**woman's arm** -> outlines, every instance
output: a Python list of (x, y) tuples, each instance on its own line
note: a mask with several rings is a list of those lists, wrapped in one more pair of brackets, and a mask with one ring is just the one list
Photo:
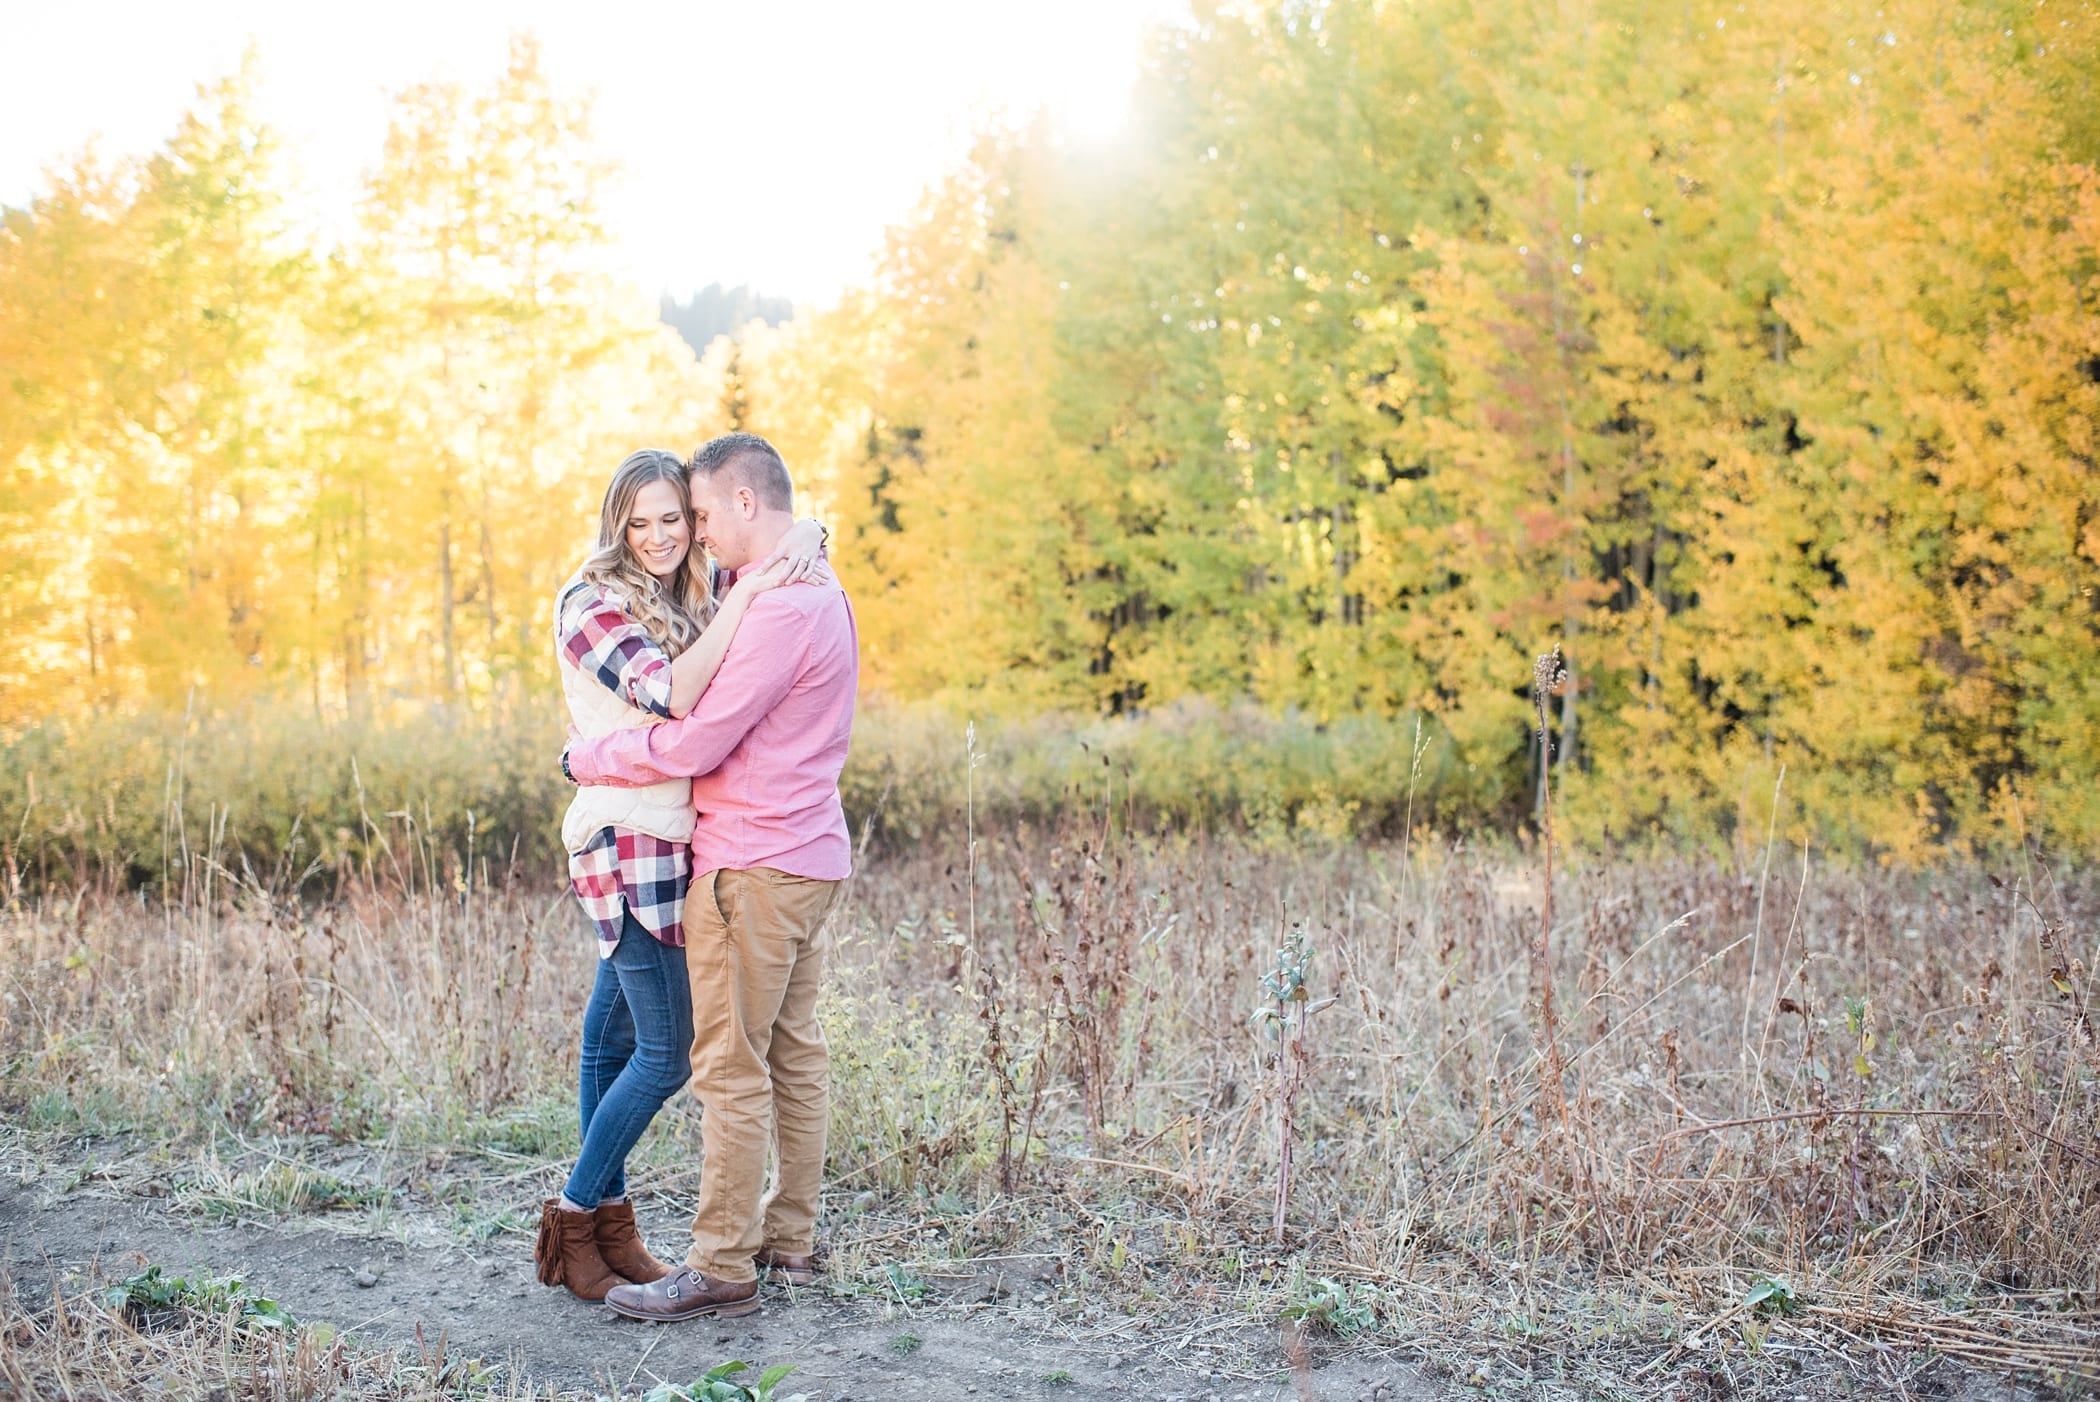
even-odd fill
[(671, 661), (654, 639), (596, 586), (579, 582), (560, 601), (561, 625), (557, 643), (562, 654), (585, 676), (602, 685), (625, 702), (653, 715), (669, 718), (675, 678)]
[(698, 641), (670, 663), (669, 715), (681, 718), (690, 711), (717, 674), (742, 619), (756, 595), (787, 582), (791, 561), (780, 557), (761, 569), (748, 570), (736, 580), (719, 606), (715, 616)]

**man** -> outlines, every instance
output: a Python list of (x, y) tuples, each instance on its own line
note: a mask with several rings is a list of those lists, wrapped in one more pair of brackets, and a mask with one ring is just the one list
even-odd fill
[[(849, 602), (836, 580), (824, 579), (763, 592), (754, 599), (712, 684), (684, 719), (572, 742), (564, 767), (576, 782), (629, 786), (694, 775), (693, 879), (683, 910), (693, 1010), (692, 1087), (703, 1106), (704, 1171), (686, 1266), (653, 1283), (616, 1286), (605, 1302), (623, 1315), (650, 1321), (757, 1312), (759, 1268), (798, 1285), (815, 1279), (814, 1236), (828, 1119), (828, 1051), (815, 1013), (828, 938), (822, 927), (850, 870), (851, 849), (836, 784), (848, 750), (857, 683), (857, 630)], [(696, 536), (724, 568), (736, 570), (769, 557), (794, 519), (791, 479), (778, 452), (761, 436), (736, 432), (705, 443), (689, 466)], [(765, 1194), (768, 1146), (775, 1150), (778, 1182)]]

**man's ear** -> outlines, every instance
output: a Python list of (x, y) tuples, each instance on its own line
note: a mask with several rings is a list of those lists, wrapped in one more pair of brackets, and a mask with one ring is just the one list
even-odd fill
[(737, 494), (740, 510), (745, 520), (755, 520), (759, 512), (755, 494), (750, 488), (740, 486), (737, 490)]

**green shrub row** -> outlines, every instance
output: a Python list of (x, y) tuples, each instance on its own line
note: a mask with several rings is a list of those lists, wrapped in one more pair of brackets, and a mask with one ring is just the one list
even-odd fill
[[(152, 888), (199, 855), (279, 889), (330, 880), (371, 863), (441, 860), (452, 873), (471, 856), (476, 872), (560, 870), (559, 823), (570, 793), (555, 764), (565, 726), (552, 705), (464, 719), (426, 711), (373, 724), (324, 723), (280, 707), (195, 715), (161, 712), (54, 719), (0, 743), (0, 843), (17, 889), (60, 889), (95, 883)], [(1230, 828), (1273, 837), (1362, 835), (1431, 817), (1452, 765), (1448, 748), (1408, 722), (1349, 720), (1331, 726), (1193, 703), (1133, 719), (1085, 720), (1061, 716), (975, 724), (941, 711), (880, 704), (863, 706), (841, 792), (852, 827), (874, 847), (939, 840), (960, 831), (970, 809), (983, 831), (1004, 824), (1115, 821), (1147, 829)]]

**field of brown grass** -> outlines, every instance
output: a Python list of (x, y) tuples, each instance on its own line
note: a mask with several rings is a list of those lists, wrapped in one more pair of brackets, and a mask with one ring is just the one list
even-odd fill
[[(1100, 809), (867, 860), (838, 919), (829, 1011), (835, 1102), (827, 1211), (834, 1291), (910, 1314), (974, 1291), (1050, 1326), (1116, 1330), (1124, 1320), (1283, 1319), (1322, 1349), (1396, 1352), (1452, 1386), (1541, 1395), (1722, 1396), (1744, 1387), (1836, 1396), (1863, 1385), (1929, 1394), (1993, 1376), (2078, 1393), (2100, 1379), (2100, 1055), (2092, 1025), (2094, 880), (2031, 855), (2001, 870), (1840, 868), (1779, 848), (1737, 864), (1685, 859), (1562, 861), (1545, 927), (1541, 864), (1531, 854), (1433, 838), (1373, 847), (1128, 836)], [(594, 950), (554, 877), (492, 876), (398, 823), (369, 872), (319, 900), (233, 870), (207, 848), (173, 851), (165, 903), (119, 892), (17, 893), (0, 919), (1, 1097), (27, 1151), (52, 1165), (92, 1141), (123, 1143), (168, 1212), (202, 1221), (286, 1221), (325, 1211), (361, 1213), (378, 1228), (419, 1193), (446, 1207), (460, 1236), (528, 1255), (531, 1211), (573, 1152), (573, 1042)], [(644, 1140), (637, 1183), (679, 1201), (695, 1181), (696, 1119), (676, 1112)], [(343, 1168), (345, 1147), (381, 1145), (472, 1164), (441, 1185)], [(1026, 1260), (1026, 1283), (987, 1282), (987, 1262)]]

